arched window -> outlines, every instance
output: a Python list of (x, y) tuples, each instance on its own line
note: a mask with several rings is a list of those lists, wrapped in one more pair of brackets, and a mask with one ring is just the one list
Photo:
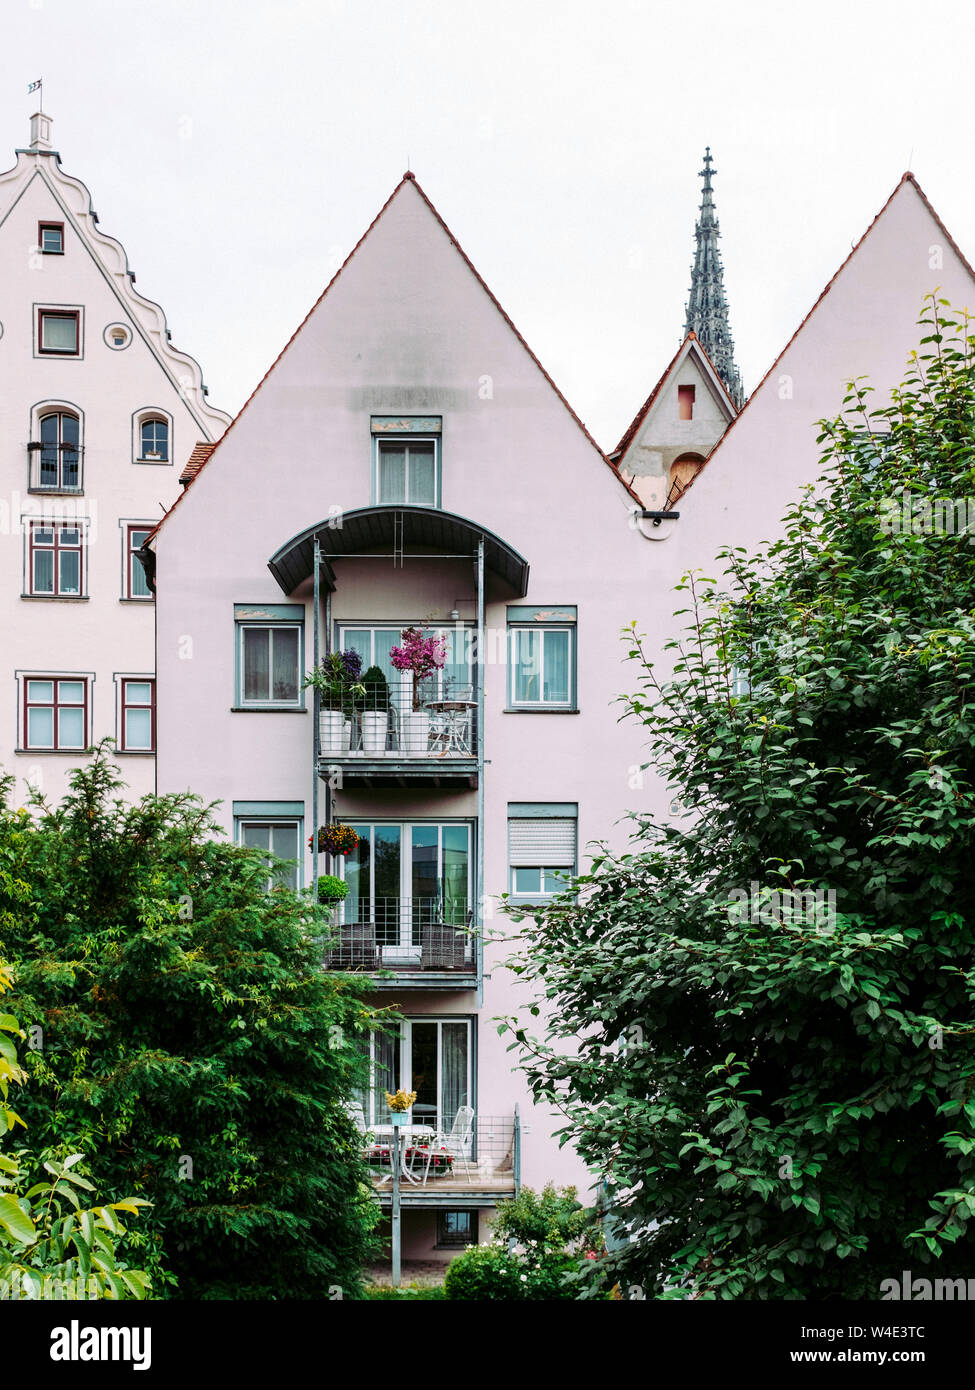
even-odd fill
[(39, 469), (34, 486), (59, 490), (80, 490), (81, 484), (80, 469), (80, 430), (78, 417), (65, 411), (52, 411), (41, 416), (39, 420), (40, 441), (39, 458)]
[(673, 462), (670, 469), (670, 487), (668, 497), (668, 505), (672, 506), (681, 497), (703, 465), (705, 459), (698, 453), (687, 453), (682, 455)]
[(151, 416), (142, 419), (140, 426), (140, 458), (153, 462), (169, 462), (169, 423), (165, 418)]

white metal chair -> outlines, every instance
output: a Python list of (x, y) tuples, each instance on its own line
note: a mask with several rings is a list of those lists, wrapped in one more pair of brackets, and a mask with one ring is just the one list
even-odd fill
[(470, 1152), (472, 1145), (474, 1111), (472, 1107), (466, 1105), (459, 1107), (449, 1133), (438, 1133), (431, 1142), (424, 1171), (423, 1185), (426, 1185), (431, 1165), (437, 1153), (445, 1153), (453, 1159), (455, 1164), (458, 1160), (464, 1164), (468, 1182), (471, 1182)]

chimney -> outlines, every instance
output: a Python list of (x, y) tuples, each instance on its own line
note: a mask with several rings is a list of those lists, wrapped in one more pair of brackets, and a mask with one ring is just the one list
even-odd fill
[(30, 131), (31, 135), (30, 150), (39, 152), (51, 150), (51, 131), (52, 121), (50, 117), (39, 111), (32, 115), (30, 119)]

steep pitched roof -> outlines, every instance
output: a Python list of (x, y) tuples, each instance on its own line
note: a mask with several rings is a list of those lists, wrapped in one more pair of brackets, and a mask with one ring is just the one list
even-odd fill
[(975, 281), (975, 272), (922, 189), (912, 172), (908, 170), (903, 175), (867, 228), (829, 280), (812, 306), (774, 360), (736, 417), (729, 425), (724, 434), (688, 486), (685, 496), (718, 455), (738, 422), (759, 397), (765, 385), (797, 338), (833, 287), (839, 276), (860, 250), (904, 184), (911, 185), (956, 256)]
[[(232, 434), (235, 426), (326, 297), (393, 202), (407, 184), (412, 184), (474, 277), (509, 328), (524, 348), (564, 407), (617, 481), (637, 505), (642, 506), (640, 498), (619, 474), (554, 382), (474, 265), (412, 172), (407, 170), (377, 214), (251, 393), (225, 433), (196, 470), (194, 477), (198, 477), (220, 447)], [(185, 488), (147, 539), (147, 545), (156, 537), (168, 518), (183, 500), (189, 489)]]
[(700, 358), (706, 374), (724, 399), (732, 419), (737, 415), (738, 410), (722, 379), (710, 359), (703, 345), (692, 330), (685, 338), (617, 445), (607, 457), (617, 466), (642, 426), (669, 379), (693, 348)]

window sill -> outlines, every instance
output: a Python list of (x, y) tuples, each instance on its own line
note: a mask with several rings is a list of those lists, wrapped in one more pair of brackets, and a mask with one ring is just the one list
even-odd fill
[(67, 749), (39, 748), (28, 748), (18, 747), (13, 750), (15, 755), (36, 757), (41, 755), (70, 756), (74, 757), (87, 756), (92, 750), (88, 747), (82, 747)]
[(132, 749), (134, 750), (120, 749), (116, 748), (113, 752), (113, 756), (130, 757), (153, 757), (157, 754), (155, 749), (148, 750)]
[(89, 601), (90, 595), (58, 595), (26, 594), (22, 593), (20, 597), (24, 600), (29, 601), (68, 603), (76, 603)]
[[(50, 486), (44, 485), (27, 487), (28, 494), (39, 495), (71, 496), (78, 497), (84, 495), (84, 489), (80, 487), (78, 488)], [(42, 518), (32, 518), (28, 516), (28, 519), (44, 519)]]
[(145, 605), (151, 606), (155, 600), (151, 595), (144, 597), (120, 597), (119, 602), (124, 604)]
[(307, 708), (294, 706), (279, 706), (269, 705), (263, 706), (254, 705), (250, 706), (230, 706), (230, 712), (262, 713), (273, 713), (277, 714), (286, 713), (303, 715), (308, 713)]
[(173, 467), (172, 461), (164, 459), (143, 458), (138, 457), (133, 459), (133, 464), (138, 465)]
[(577, 707), (548, 706), (528, 707), (514, 706), (516, 707), (504, 707), (502, 713), (535, 714), (577, 715), (582, 711)]

